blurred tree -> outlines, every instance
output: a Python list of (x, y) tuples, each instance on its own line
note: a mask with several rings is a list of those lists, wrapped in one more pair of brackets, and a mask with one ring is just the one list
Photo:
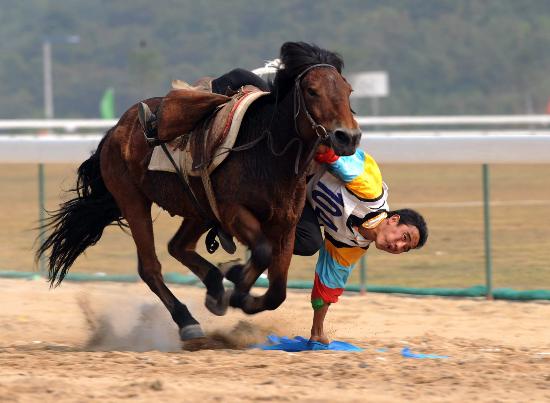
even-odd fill
[[(26, 0), (6, 3), (0, 14), (0, 104), (0, 118), (37, 117), (42, 113), (42, 66), (40, 48), (44, 35), (80, 35), (81, 43), (77, 46), (56, 47), (53, 70), (55, 90), (56, 117), (97, 117), (97, 101), (106, 87), (113, 86), (117, 91), (117, 108), (120, 112), (140, 99), (166, 94), (172, 79), (176, 78), (192, 81), (203, 75), (218, 75), (238, 66), (251, 69), (276, 56), (282, 43), (288, 40), (304, 40), (342, 53), (346, 63), (345, 73), (368, 70), (386, 70), (390, 74), (391, 96), (383, 100), (381, 109), (384, 114), (486, 114), (524, 113), (529, 107), (535, 112), (544, 112), (550, 91), (550, 2), (541, 0), (385, 0), (348, 0), (344, 2), (331, 2), (324, 0), (255, 0), (234, 0), (230, 2), (182, 0), (136, 0), (129, 2), (64, 0)], [(358, 113), (369, 113), (368, 103), (363, 103)]]
[(164, 63), (163, 58), (159, 51), (154, 46), (148, 46), (147, 40), (141, 39), (139, 43), (138, 47), (130, 51), (128, 65), (131, 87), (139, 100), (155, 96), (165, 95), (159, 92), (162, 87), (162, 82), (165, 78), (163, 68)]

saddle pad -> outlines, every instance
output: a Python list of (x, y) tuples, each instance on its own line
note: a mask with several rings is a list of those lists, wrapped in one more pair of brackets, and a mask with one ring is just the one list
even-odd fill
[[(220, 145), (214, 153), (214, 157), (208, 168), (209, 174), (222, 163), (229, 153), (221, 151), (231, 149), (235, 143), (237, 135), (239, 131), (242, 120), (249, 106), (257, 99), (269, 92), (255, 91), (246, 94), (240, 99), (232, 115), (233, 117), (231, 121), (229, 131)], [(179, 149), (180, 139), (178, 138), (168, 144), (167, 148), (170, 152), (174, 160), (179, 166), (181, 170), (191, 176), (200, 176), (200, 170), (193, 170), (191, 153), (190, 149), (191, 141), (188, 141), (185, 150)], [(168, 159), (160, 146), (155, 146), (149, 163), (148, 170), (155, 171), (176, 172), (173, 166)]]

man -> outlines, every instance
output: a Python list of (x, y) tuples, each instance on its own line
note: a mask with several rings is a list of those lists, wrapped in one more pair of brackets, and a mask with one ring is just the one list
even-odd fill
[[(310, 300), (314, 311), (310, 340), (328, 345), (329, 341), (323, 329), (324, 319), (331, 303), (336, 303), (344, 288), (347, 280), (355, 264), (373, 242), (378, 249), (391, 253), (397, 254), (420, 248), (425, 244), (428, 234), (426, 223), (420, 214), (410, 209), (390, 211), (387, 203), (388, 189), (383, 180), (378, 166), (373, 158), (359, 149), (351, 156), (337, 157), (330, 148), (322, 146), (316, 155), (315, 160), (322, 164), (318, 172), (308, 182), (307, 202), (296, 232), (295, 254), (312, 255), (319, 249), (319, 255), (315, 271), (315, 278)], [(324, 227), (324, 241), (320, 235), (319, 224)]]

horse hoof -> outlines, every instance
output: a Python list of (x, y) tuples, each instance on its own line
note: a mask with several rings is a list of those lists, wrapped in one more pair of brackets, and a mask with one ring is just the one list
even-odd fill
[(235, 266), (238, 265), (242, 265), (241, 260), (242, 259), (232, 259), (226, 262), (218, 263), (218, 266), (217, 264), (218, 269), (222, 274), (225, 277), (229, 270)]
[(205, 305), (208, 310), (215, 315), (219, 316), (223, 316), (227, 313), (227, 309), (229, 305), (229, 295), (226, 291), (220, 299), (217, 299), (208, 294), (206, 296), (205, 301)]
[(243, 269), (244, 271), (244, 267), (242, 264), (238, 264), (233, 266), (225, 273), (225, 278), (227, 279), (237, 286), (238, 285), (242, 282), (244, 276)]
[(236, 308), (240, 308), (242, 309), (245, 303), (245, 301), (249, 294), (233, 290), (234, 291), (230, 294), (229, 301), (229, 305), (232, 307)]
[(179, 332), (180, 336), (180, 340), (185, 341), (200, 338), (204, 338), (205, 336), (204, 332), (203, 332), (201, 327), (198, 323), (194, 325), (189, 325), (180, 329)]

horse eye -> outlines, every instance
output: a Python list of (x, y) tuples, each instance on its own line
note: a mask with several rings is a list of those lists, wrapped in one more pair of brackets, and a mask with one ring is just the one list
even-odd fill
[(350, 109), (353, 115), (356, 115), (356, 113), (351, 107)]
[(314, 97), (318, 95), (316, 91), (311, 88), (307, 88), (307, 92), (310, 96), (314, 96)]

